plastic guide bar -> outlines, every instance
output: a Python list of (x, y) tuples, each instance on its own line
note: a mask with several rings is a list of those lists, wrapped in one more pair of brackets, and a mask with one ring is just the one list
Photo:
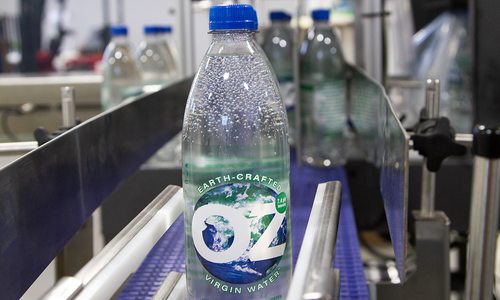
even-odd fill
[(381, 85), (356, 68), (351, 68), (352, 76), (350, 82), (350, 99), (346, 99), (350, 102), (350, 123), (359, 137), (357, 141), (366, 158), (377, 166), (380, 172), (380, 188), (382, 196), (396, 261), (396, 265), (401, 283), (405, 281), (409, 269), (406, 263), (408, 252), (408, 240), (407, 231), (409, 146), (409, 136), (401, 124), (394, 111), (389, 98)]

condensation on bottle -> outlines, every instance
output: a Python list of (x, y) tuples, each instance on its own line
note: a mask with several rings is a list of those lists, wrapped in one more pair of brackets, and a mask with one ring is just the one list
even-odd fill
[(255, 33), (257, 29), (257, 15), (251, 5), (240, 5), (215, 6), (210, 9), (210, 28), (212, 35), (212, 42), (201, 64), (192, 86), (185, 112), (182, 136), (182, 158), (183, 186), (185, 203), (186, 265), (188, 299), (285, 299), (292, 273), (289, 172), (290, 167), (287, 116), (274, 74), (262, 50), (255, 40)]

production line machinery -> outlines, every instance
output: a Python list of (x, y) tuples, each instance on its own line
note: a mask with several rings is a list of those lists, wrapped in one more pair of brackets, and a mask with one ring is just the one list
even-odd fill
[[(288, 299), (367, 299), (378, 294), (379, 299), (413, 299), (418, 299), (427, 292), (430, 299), (447, 299), (450, 290), (449, 275), (449, 221), (444, 213), (433, 211), (433, 174), (424, 168), (422, 210), (416, 213), (416, 260), (409, 250), (408, 237), (408, 193), (409, 149), (420, 143), (404, 130), (396, 116), (382, 87), (357, 69), (351, 68), (348, 97), (351, 121), (356, 125), (356, 145), (366, 160), (375, 166), (379, 173), (379, 182), (395, 258), (395, 285), (378, 286), (377, 293), (369, 292), (363, 268), (349, 190), (348, 177), (342, 168), (316, 169), (292, 161), (292, 228), (295, 271)], [(0, 237), (0, 286), (6, 299), (18, 299), (79, 230), (89, 217), (117, 187), (143, 165), (145, 161), (179, 132), (191, 80), (184, 80), (153, 94), (130, 100), (77, 126), (69, 128), (57, 136), (52, 136), (41, 146), (0, 170)], [(164, 190), (97, 255), (78, 271), (63, 277), (44, 297), (48, 299), (150, 299), (156, 295), (160, 299), (180, 299), (185, 291), (182, 285), (183, 258), (182, 194), (178, 187), (171, 186)], [(498, 132), (479, 127), (475, 142), (476, 161), (474, 191), (471, 238), (476, 248), (470, 253), (467, 292), (471, 299), (484, 299), (474, 294), (492, 289), (492, 274), (479, 276), (490, 265), (498, 208), (499, 165), (498, 160)], [(432, 145), (443, 141), (456, 150), (472, 143), (472, 137), (455, 135), (449, 127), (444, 132), (436, 110), (428, 109), (436, 106), (439, 86), (430, 81), (428, 88), (428, 107), (426, 119), (439, 120), (413, 135), (423, 139), (430, 150), (422, 150), (430, 162), (434, 160)], [(439, 159), (459, 152), (446, 151)], [(148, 191), (148, 185), (139, 188)]]

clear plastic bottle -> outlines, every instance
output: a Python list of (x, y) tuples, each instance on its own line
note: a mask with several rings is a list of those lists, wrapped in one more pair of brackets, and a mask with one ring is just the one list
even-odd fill
[(286, 107), (289, 124), (290, 140), (290, 144), (294, 144), (294, 139), (295, 113), (294, 109), (295, 105), (295, 95), (294, 72), (293, 64), (294, 60), (294, 31), (290, 25), (291, 16), (283, 11), (274, 11), (270, 13), (270, 17), (272, 24), (264, 33), (264, 38), (262, 47), (268, 58), (277, 76), (279, 82), (281, 94)]
[(171, 35), (172, 31), (172, 27), (168, 25), (158, 26), (159, 34), (159, 38), (161, 42), (163, 48), (166, 53), (167, 63), (170, 80), (175, 80), (180, 79), (179, 63), (178, 60), (179, 60), (178, 53), (172, 41), (172, 37)]
[(346, 103), (345, 65), (340, 44), (329, 22), (329, 10), (315, 10), (311, 13), (315, 24), (308, 30), (300, 48), (300, 93), (302, 158), (307, 163), (316, 166), (329, 167), (345, 164), (344, 134), (347, 128)]
[(101, 86), (101, 103), (104, 110), (108, 109), (119, 104), (127, 98), (142, 94), (142, 79), (140, 71), (132, 56), (127, 38), (128, 29), (124, 26), (113, 26), (111, 30), (112, 39), (110, 43), (106, 48), (103, 55), (102, 66), (103, 82)]
[(169, 82), (170, 78), (168, 61), (167, 57), (167, 53), (160, 38), (160, 27), (148, 25), (144, 27), (145, 40), (140, 43), (136, 56), (136, 60), (142, 72), (144, 89), (145, 92), (154, 92), (159, 90)]
[(291, 258), (289, 160), (288, 129), (285, 109), (274, 74), (263, 52), (254, 38), (257, 27), (257, 14), (250, 5), (213, 6), (210, 10), (210, 29), (213, 36), (212, 42), (194, 80), (185, 111), (182, 140), (183, 162), (183, 184), (185, 205), (186, 255), (186, 274), (189, 299), (284, 299), (291, 279)]

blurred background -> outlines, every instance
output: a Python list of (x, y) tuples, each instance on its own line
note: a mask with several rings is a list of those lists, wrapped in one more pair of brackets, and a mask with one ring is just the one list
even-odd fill
[[(35, 90), (29, 87), (50, 83), (54, 86), (64, 85), (67, 81), (84, 85), (85, 89), (80, 89), (78, 104), (81, 118), (86, 119), (100, 111), (97, 95), (100, 81), (102, 53), (110, 40), (110, 26), (115, 25), (126, 25), (128, 29), (128, 38), (133, 49), (137, 49), (144, 37), (143, 26), (150, 24), (168, 24), (172, 29), (171, 35), (172, 45), (177, 54), (178, 74), (183, 78), (194, 74), (210, 41), (207, 20), (209, 7), (214, 4), (229, 3), (233, 1), (173, 1), (146, 0), (141, 2), (122, 0), (90, 0), (85, 2), (73, 0), (4, 0), (0, 6), (0, 107), (4, 111), (25, 103), (36, 103), (29, 117), (17, 115), (10, 118), (8, 132), (0, 132), (0, 141), (10, 141), (14, 132), (17, 139), (25, 140), (30, 138), (32, 128), (43, 123), (52, 130), (56, 125), (51, 121), (55, 97), (51, 92), (58, 89)], [(386, 86), (405, 125), (409, 127), (415, 124), (423, 102), (408, 100), (424, 98), (415, 95), (424, 91), (412, 84), (412, 80), (421, 80), (430, 76), (441, 79), (443, 87), (443, 114), (457, 121), (458, 129), (464, 132), (471, 129), (473, 112), (472, 93), (472, 54), (468, 2), (464, 0), (424, 0), (380, 1), (375, 4), (361, 1), (349, 0), (310, 1), (288, 0), (240, 1), (253, 4), (258, 12), (261, 31), (270, 25), (269, 13), (274, 10), (284, 10), (292, 15), (292, 27), (307, 29), (312, 23), (310, 12), (315, 8), (329, 8), (332, 12), (331, 21), (340, 37), (346, 61), (361, 67)], [(370, 16), (370, 11), (381, 11), (379, 5), (384, 5), (385, 18), (378, 18), (376, 14)]]

